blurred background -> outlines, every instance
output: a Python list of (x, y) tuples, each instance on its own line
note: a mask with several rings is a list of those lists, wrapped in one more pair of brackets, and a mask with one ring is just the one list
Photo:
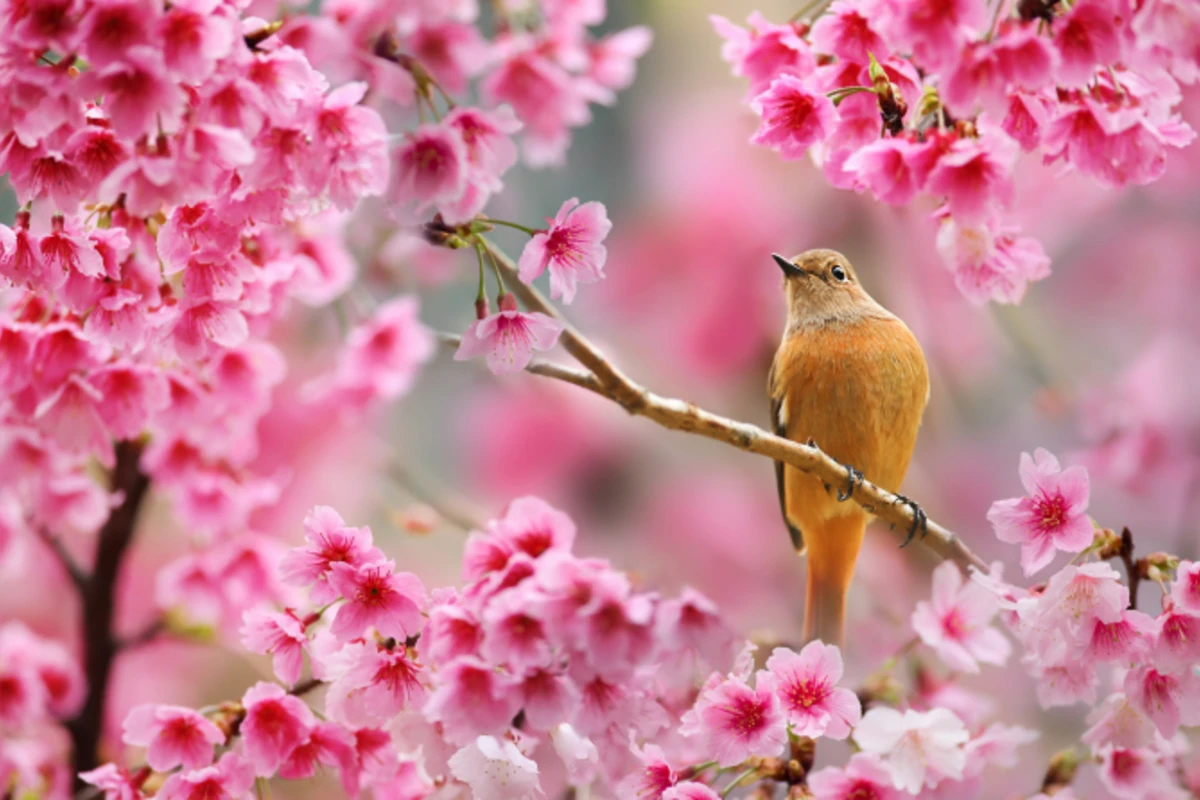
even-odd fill
[[(1200, 147), (1177, 152), (1165, 178), (1151, 187), (1115, 193), (1027, 158), (1019, 175), (1016, 215), (1053, 257), (1053, 276), (1033, 286), (1020, 307), (972, 306), (959, 292), (935, 251), (928, 207), (895, 210), (832, 187), (807, 163), (788, 163), (747, 143), (755, 122), (742, 101), (746, 88), (724, 65), (707, 14), (719, 13), (740, 24), (754, 8), (779, 21), (796, 10), (787, 3), (650, 0), (610, 4), (607, 30), (645, 23), (656, 36), (633, 87), (574, 136), (565, 167), (547, 172), (515, 167), (488, 213), (535, 227), (570, 197), (604, 202), (614, 223), (604, 283), (583, 287), (568, 314), (629, 374), (659, 393), (767, 427), (766, 375), (784, 320), (779, 273), (768, 254), (828, 246), (849, 255), (870, 293), (909, 323), (929, 357), (934, 390), (905, 492), (985, 558), (1004, 560), (1009, 579), (1019, 580), (1018, 549), (997, 542), (984, 516), (993, 500), (1020, 495), (1018, 456), (1039, 446), (1091, 470), (1093, 516), (1103, 527), (1132, 529), (1138, 552), (1165, 550), (1189, 559), (1200, 555), (1196, 518), (1200, 449), (1200, 186)], [(572, 513), (580, 528), (580, 553), (605, 557), (664, 593), (690, 584), (718, 602), (738, 628), (765, 641), (795, 641), (800, 628), (803, 573), (780, 520), (771, 463), (716, 443), (664, 430), (576, 389), (524, 374), (498, 380), (478, 362), (457, 363), (442, 349), (409, 395), (367, 427), (309, 418), (289, 395), (333, 356), (338, 326), (330, 310), (298, 317), (279, 339), (295, 366), (263, 427), (264, 455), (294, 477), (281, 503), (255, 517), (262, 534), (298, 540), (302, 516), (313, 503), (335, 505), (352, 524), (372, 524), (378, 543), (431, 586), (457, 582), (464, 531), (444, 519), (419, 534), (429, 496), (468, 512), (494, 515), (513, 497), (535, 493)], [(461, 333), (473, 316), (474, 255), (434, 250), (391, 228), (379, 206), (367, 206), (345, 223), (363, 277), (346, 304), (379, 302), (398, 290), (421, 294), (423, 320), (434, 329)], [(899, 535), (878, 524), (871, 530), (851, 596), (848, 681), (859, 680), (910, 638), (909, 616), (937, 562), (918, 546), (899, 551)], [(118, 671), (114, 715), (145, 699), (201, 704), (234, 696), (266, 663), (233, 664), (217, 647), (163, 644), (130, 655), (210, 677), (182, 682), (171, 669)], [(1043, 741), (1024, 749), (1021, 768), (998, 776), (995, 797), (1033, 791), (1050, 753), (1077, 740), (1084, 726), (1078, 708), (1042, 712), (1021, 669), (989, 670), (962, 685), (1002, 701), (997, 718), (1043, 729)], [(181, 551), (169, 510), (159, 503), (148, 519), (124, 587), (123, 614), (132, 620), (150, 615), (153, 592), (137, 565), (160, 563)], [(21, 597), (46, 576), (12, 574), (6, 612), (46, 615), (45, 598)], [(502, 229), (494, 237), (515, 257), (525, 237)], [(1141, 607), (1156, 612), (1160, 591), (1152, 585), (1141, 588)], [(1190, 93), (1184, 117), (1200, 126), (1200, 93)], [(1089, 774), (1078, 785), (1081, 797), (1104, 797)], [(0, 219), (13, 219), (12, 195), (4, 190)], [(832, 746), (819, 759), (841, 757)]]

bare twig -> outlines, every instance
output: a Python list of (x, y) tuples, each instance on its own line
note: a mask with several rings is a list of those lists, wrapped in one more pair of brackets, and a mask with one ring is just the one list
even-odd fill
[(1134, 546), (1130, 528), (1124, 527), (1121, 533), (1121, 542), (1118, 554), (1125, 567), (1128, 576), (1129, 592), (1129, 608), (1136, 610), (1138, 590), (1142, 576), (1139, 566), (1133, 557)]
[(166, 618), (158, 617), (146, 625), (139, 631), (127, 637), (117, 640), (116, 645), (118, 650), (123, 651), (132, 650), (152, 642), (166, 630), (167, 625)]
[(431, 482), (423, 476), (418, 476), (412, 468), (399, 461), (393, 461), (390, 468), (392, 478), (421, 502), (426, 504), (452, 525), (466, 531), (482, 529), (486, 523), (487, 517), (476, 509), (469, 501), (440, 487), (434, 487)]
[[(635, 382), (618, 369), (535, 288), (519, 280), (514, 262), (492, 243), (485, 240), (486, 247), (504, 272), (507, 286), (530, 309), (544, 313), (562, 322), (564, 327), (559, 341), (590, 373), (581, 373), (536, 361), (529, 371), (587, 388), (619, 404), (631, 414), (649, 419), (666, 428), (704, 436), (787, 464), (817, 477), (830, 486), (851, 486), (850, 497), (867, 511), (906, 533), (915, 523), (914, 510), (896, 495), (866, 481), (851, 481), (847, 469), (814, 445), (802, 444), (770, 434), (757, 426), (713, 414), (689, 402), (657, 395)], [(965, 570), (970, 565), (986, 572), (988, 566), (952, 532), (930, 520), (922, 542), (940, 557), (952, 560)]]
[[(607, 399), (611, 399), (608, 393), (596, 376), (588, 372), (544, 361), (534, 360), (524, 369), (534, 374), (552, 378), (586, 389)], [(453, 334), (439, 332), (437, 336), (440, 342), (449, 347), (457, 348), (461, 342), (461, 337)]]
[(60, 539), (43, 526), (35, 525), (35, 529), (38, 535), (55, 554), (77, 590), (81, 593), (85, 591), (89, 579), (87, 574), (68, 551)]

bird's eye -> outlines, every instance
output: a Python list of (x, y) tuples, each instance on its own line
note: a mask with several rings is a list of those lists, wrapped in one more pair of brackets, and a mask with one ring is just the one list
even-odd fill
[(848, 276), (844, 268), (839, 265), (834, 265), (831, 270), (831, 274), (836, 281), (841, 282), (848, 282)]

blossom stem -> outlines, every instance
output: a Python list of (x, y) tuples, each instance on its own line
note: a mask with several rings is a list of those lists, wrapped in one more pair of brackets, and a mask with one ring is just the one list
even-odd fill
[(998, 0), (997, 4), (990, 23), (988, 31), (985, 37), (985, 41), (991, 41), (994, 36), (997, 27), (1002, 14), (1007, 4), (1007, 0)]
[(831, 99), (835, 107), (839, 105), (842, 100), (852, 95), (865, 92), (876, 93), (875, 87), (857, 86), (839, 88), (826, 94)]
[(478, 260), (478, 286), (476, 298), (476, 303), (478, 304), (486, 302), (486, 282), (483, 249), (482, 245), (477, 240), (474, 244)]
[(735, 777), (733, 781), (721, 792), (721, 797), (726, 798), (737, 788), (758, 771), (758, 766), (752, 766)]
[(532, 228), (516, 223), (508, 221), (491, 218), (484, 218), (485, 221), (491, 224), (504, 226), (516, 229), (522, 231), (531, 236), (535, 235), (539, 232)]

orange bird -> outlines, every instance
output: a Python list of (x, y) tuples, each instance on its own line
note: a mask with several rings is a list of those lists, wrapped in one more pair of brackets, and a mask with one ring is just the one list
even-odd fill
[[(928, 369), (920, 344), (902, 321), (875, 301), (862, 286), (847, 258), (832, 250), (816, 249), (790, 259), (772, 254), (783, 273), (788, 314), (787, 324), (768, 379), (772, 423), (777, 434), (798, 442), (811, 442), (847, 467), (851, 478), (845, 492), (834, 490), (812, 475), (776, 462), (776, 475), (782, 513), (798, 555), (808, 553), (804, 639), (842, 645), (846, 597), (870, 515), (848, 497), (855, 482), (864, 478), (895, 494), (907, 471), (929, 395)], [(915, 510), (911, 539), (924, 515), (910, 500), (900, 498)]]

